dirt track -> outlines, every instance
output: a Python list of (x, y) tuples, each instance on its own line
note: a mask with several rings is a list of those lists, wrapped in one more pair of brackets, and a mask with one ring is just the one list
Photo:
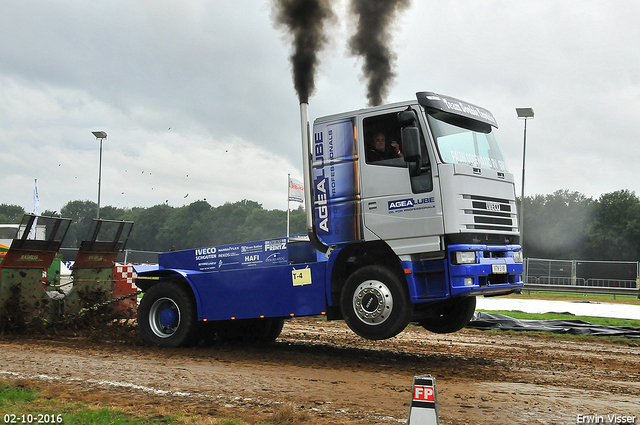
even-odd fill
[(0, 379), (29, 379), (46, 386), (58, 386), (57, 392), (139, 413), (145, 410), (150, 416), (181, 410), (202, 416), (201, 422), (206, 423), (208, 415), (230, 414), (252, 421), (275, 419), (274, 413), (283, 414), (300, 424), (386, 424), (403, 423), (407, 420), (413, 376), (427, 374), (436, 377), (441, 424), (576, 424), (578, 415), (601, 415), (607, 424), (607, 414), (634, 416), (640, 425), (640, 347), (604, 343), (597, 340), (549, 339), (522, 334), (490, 333), (468, 330), (448, 335), (436, 335), (412, 326), (393, 339), (376, 342), (363, 340), (349, 331), (343, 323), (309, 319), (287, 321), (282, 334), (275, 344), (267, 346), (236, 346), (219, 343), (207, 348), (161, 349), (137, 343), (135, 337), (125, 341), (109, 341), (78, 337), (39, 340), (2, 337), (0, 341)]

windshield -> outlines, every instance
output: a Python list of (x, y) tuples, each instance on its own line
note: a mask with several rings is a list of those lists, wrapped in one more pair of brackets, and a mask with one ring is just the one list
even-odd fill
[(486, 133), (470, 130), (449, 124), (435, 118), (431, 115), (427, 114), (428, 121), (435, 139), (437, 148), (441, 158), (444, 162), (453, 163), (462, 163), (471, 165), (475, 167), (491, 169), (507, 173), (508, 169), (494, 136), (493, 132)]

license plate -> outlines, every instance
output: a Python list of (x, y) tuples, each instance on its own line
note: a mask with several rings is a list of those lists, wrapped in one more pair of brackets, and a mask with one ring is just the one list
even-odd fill
[(505, 264), (493, 264), (492, 267), (492, 273), (495, 274), (506, 274), (507, 272), (507, 265)]

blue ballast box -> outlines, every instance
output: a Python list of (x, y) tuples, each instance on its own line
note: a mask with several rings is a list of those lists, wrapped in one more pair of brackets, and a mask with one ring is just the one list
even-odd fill
[(168, 252), (159, 254), (159, 266), (166, 269), (176, 269), (202, 271), (219, 271), (257, 267), (263, 267), (313, 261), (315, 257), (315, 251), (309, 242), (287, 242), (286, 237), (266, 240), (177, 251)]

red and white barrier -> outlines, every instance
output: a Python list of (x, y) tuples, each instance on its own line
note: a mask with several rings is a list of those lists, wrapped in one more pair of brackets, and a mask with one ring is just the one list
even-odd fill
[[(139, 291), (135, 284), (136, 274), (132, 265), (115, 265), (113, 271), (112, 298), (113, 299)], [(116, 309), (122, 313), (124, 318), (134, 318), (137, 310), (137, 297), (133, 296), (117, 303)]]

